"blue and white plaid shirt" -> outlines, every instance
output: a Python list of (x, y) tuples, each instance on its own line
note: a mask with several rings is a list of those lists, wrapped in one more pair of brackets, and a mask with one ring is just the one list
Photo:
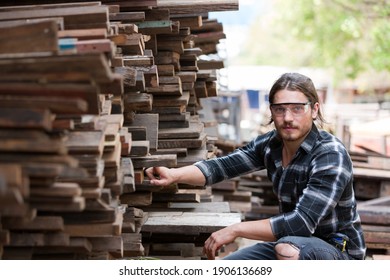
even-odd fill
[(243, 147), (226, 156), (198, 162), (195, 164), (205, 176), (207, 185), (211, 185), (224, 180), (229, 179), (258, 170), (267, 169), (268, 178), (272, 181), (274, 192), (277, 196), (279, 201), (280, 214), (272, 217), (270, 221), (273, 233), (277, 239), (286, 236), (315, 236), (328, 241), (333, 234), (340, 233), (348, 236), (347, 251), (350, 256), (356, 259), (364, 259), (366, 249), (359, 216), (357, 212), (353, 186), (353, 171), (352, 162), (348, 153), (343, 145), (336, 137), (325, 131), (318, 130), (314, 124), (312, 129), (298, 150), (294, 158), (286, 168), (282, 168), (282, 151), (283, 145), (275, 130), (259, 136)]

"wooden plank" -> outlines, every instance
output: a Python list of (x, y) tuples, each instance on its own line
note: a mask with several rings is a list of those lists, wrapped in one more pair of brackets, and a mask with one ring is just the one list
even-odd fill
[(114, 13), (110, 13), (109, 17), (110, 21), (120, 21), (124, 23), (128, 22), (132, 23), (145, 20), (145, 12), (141, 11), (137, 12), (126, 12)]
[(235, 223), (241, 222), (241, 214), (237, 213), (197, 213), (175, 212), (149, 212), (149, 218), (143, 226), (141, 232), (163, 233), (190, 234), (211, 233), (218, 230)]
[(102, 155), (103, 151), (104, 143), (104, 133), (101, 131), (73, 131), (69, 133), (68, 138), (66, 142), (66, 146), (70, 153), (75, 153), (75, 154), (79, 153), (96, 154)]
[(176, 52), (172, 51), (159, 51), (155, 57), (155, 62), (156, 64), (167, 65), (173, 65), (175, 70), (176, 71), (180, 71), (180, 54)]
[(34, 255), (44, 255), (44, 259), (49, 259), (56, 256), (66, 254), (86, 254), (91, 252), (92, 250), (92, 246), (88, 239), (87, 238), (77, 237), (71, 237), (69, 238), (69, 242), (70, 243), (65, 246), (58, 246), (38, 247), (34, 247)]
[(13, 128), (30, 128), (43, 129), (49, 131), (52, 129), (52, 123), (54, 119), (54, 115), (53, 115), (47, 110), (38, 109), (8, 108), (2, 108), (0, 111), (0, 127)]
[(121, 194), (120, 198), (121, 202), (128, 205), (128, 206), (139, 207), (150, 205), (152, 202), (152, 193), (150, 192), (137, 192), (133, 193), (125, 193)]
[(58, 38), (76, 38), (79, 40), (87, 40), (100, 39), (104, 39), (108, 37), (107, 30), (108, 29), (102, 28), (97, 28), (95, 29), (83, 29), (63, 30), (59, 30), (58, 33)]
[(176, 256), (187, 257), (191, 257), (195, 255), (195, 244), (191, 243), (152, 243), (150, 247), (149, 254), (149, 255), (158, 256)]
[(374, 224), (385, 225), (390, 225), (390, 207), (389, 209), (390, 201), (390, 197), (379, 197), (381, 198), (372, 199), (358, 204), (357, 209), (361, 218), (362, 223)]
[(143, 126), (147, 128), (146, 131), (146, 138), (150, 143), (150, 149), (153, 150), (157, 149), (158, 131), (158, 114), (136, 114), (133, 121), (131, 122), (131, 126)]
[(2, 43), (0, 46), (0, 54), (9, 53), (43, 52), (54, 52), (58, 51), (57, 22), (54, 20), (43, 21), (23, 24), (12, 27), (0, 28), (0, 40)]
[(74, 183), (63, 183), (57, 182), (50, 187), (49, 188), (45, 187), (39, 187), (35, 186), (30, 189), (30, 196), (43, 197), (69, 197), (80, 196), (82, 192), (78, 184)]
[[(87, 84), (80, 84), (58, 83), (54, 84), (48, 83), (43, 84), (37, 83), (0, 83), (0, 96), (11, 96), (16, 99), (20, 99), (21, 103), (26, 97), (35, 97), (31, 100), (35, 105), (34, 99), (37, 98), (37, 99), (45, 97), (50, 101), (57, 101), (55, 97), (66, 99), (82, 99), (88, 102), (88, 113), (95, 114), (99, 113), (98, 88), (95, 86)], [(54, 109), (57, 107), (51, 106), (47, 108)], [(30, 101), (30, 99), (26, 99), (26, 101)], [(58, 112), (57, 110), (53, 110), (54, 112)], [(62, 102), (62, 99), (57, 100)]]
[(2, 217), (2, 225), (4, 229), (14, 230), (37, 231), (62, 231), (64, 228), (64, 223), (62, 217), (56, 216), (36, 216), (33, 220), (29, 220), (14, 218), (8, 218)]
[(147, 156), (149, 153), (149, 141), (141, 140), (139, 141), (133, 141), (132, 144), (130, 155), (131, 157), (136, 156)]
[(354, 167), (354, 177), (359, 178), (375, 179), (386, 180), (390, 180), (390, 175), (388, 171), (389, 170), (375, 169), (369, 169), (356, 167), (355, 169)]
[(103, 6), (91, 5), (92, 6), (68, 7), (54, 7), (41, 9), (37, 8), (36, 9), (18, 10), (14, 10), (12, 13), (8, 12), (0, 12), (0, 21), (21, 19), (28, 18), (33, 18), (31, 19), (39, 18), (64, 17), (65, 29), (76, 29), (81, 26), (84, 28), (108, 27), (109, 18), (107, 6)]
[(153, 195), (153, 202), (196, 202), (200, 203), (200, 195), (195, 193), (170, 193), (154, 192)]
[(172, 31), (172, 21), (170, 20), (160, 20), (156, 21), (152, 21), (136, 22), (137, 27), (138, 26), (140, 34), (141, 33), (151, 35), (149, 34), (169, 33), (173, 32)]
[(197, 212), (221, 213), (229, 213), (231, 212), (229, 204), (229, 202), (210, 202), (194, 203), (190, 203), (170, 202), (167, 208), (173, 211)]
[(169, 128), (159, 129), (158, 137), (160, 142), (163, 139), (168, 139), (189, 138), (199, 138), (201, 135), (203, 131), (204, 127), (203, 123), (192, 121), (194, 122), (190, 122), (190, 126), (187, 128)]
[(112, 58), (115, 54), (115, 45), (111, 40), (107, 39), (96, 39), (82, 40), (78, 41), (77, 39), (71, 38), (64, 38), (59, 40), (59, 44), (60, 50), (62, 54), (71, 53), (85, 54), (90, 53), (102, 53)]
[[(0, 108), (19, 108), (43, 110), (49, 110), (53, 113), (64, 114), (84, 114), (88, 112), (88, 108), (91, 108), (89, 112), (96, 112), (93, 108), (89, 107), (89, 104), (84, 100), (79, 98), (59, 97), (25, 96), (19, 96), (1, 95), (0, 93)], [(54, 122), (54, 128), (56, 126)], [(95, 109), (97, 110), (97, 106)]]
[(114, 223), (101, 223), (84, 225), (84, 224), (80, 225), (76, 224), (70, 225), (72, 224), (65, 224), (64, 232), (69, 234), (72, 237), (90, 237), (113, 236), (119, 236), (121, 233), (122, 224), (123, 220), (123, 214), (118, 212), (116, 215), (116, 219)]
[(61, 216), (64, 220), (65, 224), (79, 224), (81, 225), (101, 223), (105, 224), (108, 223), (114, 223), (116, 218), (116, 212), (119, 211), (113, 208), (112, 209), (90, 210), (86, 209), (83, 211), (76, 214), (73, 212), (60, 212)]
[(157, 65), (159, 75), (160, 79), (162, 76), (174, 76), (175, 74), (174, 66), (172, 65)]
[[(12, 3), (8, 4), (4, 7), (0, 7), (0, 11), (4, 12), (21, 11), (29, 10), (33, 10), (38, 9), (36, 10), (49, 9), (57, 8), (74, 7), (79, 7), (92, 6), (101, 5), (101, 2), (96, 1), (86, 2), (77, 3), (75, 2), (69, 3), (65, 3), (61, 1), (57, 0), (49, 1), (52, 3), (48, 4), (39, 4), (35, 3), (37, 1), (22, 0), (17, 3), (21, 5), (12, 5), (16, 3), (13, 1), (8, 1)], [(26, 4), (31, 2), (35, 2), (33, 3), (35, 4)], [(6, 4), (7, 1), (2, 1)]]
[(202, 16), (198, 15), (198, 16), (193, 15), (189, 16), (186, 17), (186, 16), (181, 17), (176, 15), (175, 17), (175, 15), (171, 17), (174, 19), (180, 21), (180, 27), (189, 27), (192, 29), (201, 27), (203, 24)]
[(154, 111), (156, 107), (176, 107), (187, 106), (189, 102), (190, 97), (190, 93), (187, 91), (183, 91), (183, 95), (181, 96), (168, 96), (170, 97), (162, 96), (154, 96), (153, 99), (153, 109)]
[(0, 130), (0, 151), (7, 152), (15, 152), (36, 153), (59, 154), (66, 154), (66, 147), (65, 147), (62, 139), (51, 137), (42, 131), (34, 131), (25, 129), (19, 131), (7, 129)]
[(134, 23), (112, 23), (110, 24), (115, 24), (118, 28), (118, 33), (121, 34), (131, 34), (138, 33), (138, 26)]
[(177, 163), (177, 159), (176, 155), (150, 155), (143, 157), (132, 157), (133, 164), (135, 169), (143, 168), (148, 167), (160, 166), (175, 167)]
[(223, 0), (209, 1), (205, 0), (183, 1), (179, 2), (174, 0), (163, 0), (158, 2), (158, 8), (168, 8), (172, 14), (199, 14), (206, 13), (212, 11), (231, 11), (238, 10), (239, 6), (238, 0)]
[(83, 197), (74, 197), (71, 199), (54, 199), (50, 200), (40, 199), (30, 198), (30, 203), (31, 207), (35, 208), (39, 211), (44, 211), (67, 212), (79, 212), (85, 209), (85, 198)]
[(198, 138), (189, 139), (191, 138), (187, 138), (167, 139), (162, 139), (158, 141), (158, 148), (164, 149), (169, 148), (199, 148), (205, 145), (206, 143), (206, 134), (202, 132)]
[(89, 241), (92, 245), (92, 251), (100, 252), (102, 251), (106, 251), (110, 253), (117, 258), (122, 258), (123, 256), (123, 251), (124, 247), (123, 240), (121, 236), (103, 236), (101, 237), (89, 237), (88, 239)]
[(145, 93), (128, 93), (123, 96), (124, 102), (124, 107), (126, 111), (146, 112), (150, 112), (152, 109), (153, 99), (153, 95)]
[[(54, 55), (45, 53), (41, 55), (33, 57), (29, 53), (29, 57), (25, 57), (14, 59), (18, 57), (8, 57), (0, 60), (0, 80), (5, 81), (15, 81), (20, 82), (21, 80), (28, 81), (40, 81), (43, 79), (48, 82), (52, 81), (61, 82), (65, 80), (74, 82), (79, 81), (90, 82), (92, 79), (98, 82), (111, 82), (113, 78), (111, 70), (109, 66), (107, 58), (101, 53), (74, 54), (66, 55)], [(62, 64), (62, 68), (58, 66)]]
[(146, 253), (144, 253), (144, 248), (142, 245), (142, 235), (138, 233), (122, 233), (123, 244), (124, 248), (124, 257), (142, 256)]
[(158, 203), (153, 203), (151, 206), (143, 207), (144, 211), (151, 212), (163, 211), (166, 212), (170, 211), (175, 212), (191, 212), (226, 213), (231, 213), (229, 202), (225, 201), (220, 202), (216, 201), (208, 202), (202, 202), (201, 203), (195, 202), (172, 202), (164, 203), (166, 202)]
[(21, 233), (11, 232), (10, 239), (10, 246), (15, 247), (32, 247), (55, 246), (67, 246), (71, 243), (68, 235), (60, 232), (58, 233)]

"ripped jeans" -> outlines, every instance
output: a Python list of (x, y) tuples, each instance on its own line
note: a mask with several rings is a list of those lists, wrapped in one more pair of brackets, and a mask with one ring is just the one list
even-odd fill
[(346, 252), (341, 252), (339, 249), (319, 238), (315, 237), (286, 236), (275, 242), (261, 242), (256, 244), (239, 250), (223, 258), (225, 260), (276, 260), (278, 259), (275, 246), (282, 243), (289, 244), (298, 251), (299, 256), (298, 260), (352, 260)]

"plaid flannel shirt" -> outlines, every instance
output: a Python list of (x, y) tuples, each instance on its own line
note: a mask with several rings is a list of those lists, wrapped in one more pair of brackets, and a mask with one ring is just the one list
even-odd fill
[(352, 162), (348, 153), (343, 145), (336, 137), (325, 131), (320, 130), (313, 124), (312, 129), (298, 150), (294, 158), (285, 169), (282, 165), (282, 149), (283, 145), (275, 130), (259, 136), (243, 147), (226, 156), (195, 163), (205, 176), (207, 185), (211, 185), (224, 180), (229, 179), (261, 169), (267, 169), (268, 178), (273, 182), (273, 191), (278, 196), (280, 213), (270, 219), (273, 233), (277, 239), (287, 235), (300, 236), (316, 236), (326, 241), (330, 239), (332, 235), (338, 233), (345, 234), (349, 239), (347, 246), (347, 251), (350, 256), (356, 259), (364, 259), (366, 249), (359, 216), (357, 210), (353, 187), (353, 171)]

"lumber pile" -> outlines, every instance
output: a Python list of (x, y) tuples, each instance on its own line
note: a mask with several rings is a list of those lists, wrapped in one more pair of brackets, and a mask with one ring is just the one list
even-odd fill
[(365, 237), (369, 254), (384, 255), (388, 255), (390, 247), (390, 241), (388, 237), (390, 230), (390, 225), (388, 209), (390, 198), (390, 158), (382, 155), (367, 153), (351, 153), (354, 164), (354, 183), (356, 195), (360, 202), (358, 205), (358, 210), (361, 217)]
[[(215, 70), (224, 66), (221, 61), (202, 62), (199, 55), (211, 53), (223, 34), (221, 24), (208, 19), (207, 12), (238, 9), (238, 1), (193, 2), (169, 1), (77, 1), (71, 4), (58, 1), (20, 1), (17, 5), (3, 1), (0, 8), (0, 122), (0, 258), (5, 259), (104, 259), (134, 257), (152, 254), (200, 258), (199, 246), (213, 230), (241, 220), (241, 215), (231, 212), (227, 204), (220, 205), (213, 202), (211, 188), (197, 189), (193, 186), (175, 185), (163, 190), (151, 186), (142, 173), (145, 168), (158, 165), (172, 167), (184, 165), (212, 156), (215, 148), (208, 140), (197, 111), (201, 108), (199, 99), (217, 95)], [(176, 239), (167, 238), (173, 232)], [(187, 231), (177, 231), (183, 226)]]

